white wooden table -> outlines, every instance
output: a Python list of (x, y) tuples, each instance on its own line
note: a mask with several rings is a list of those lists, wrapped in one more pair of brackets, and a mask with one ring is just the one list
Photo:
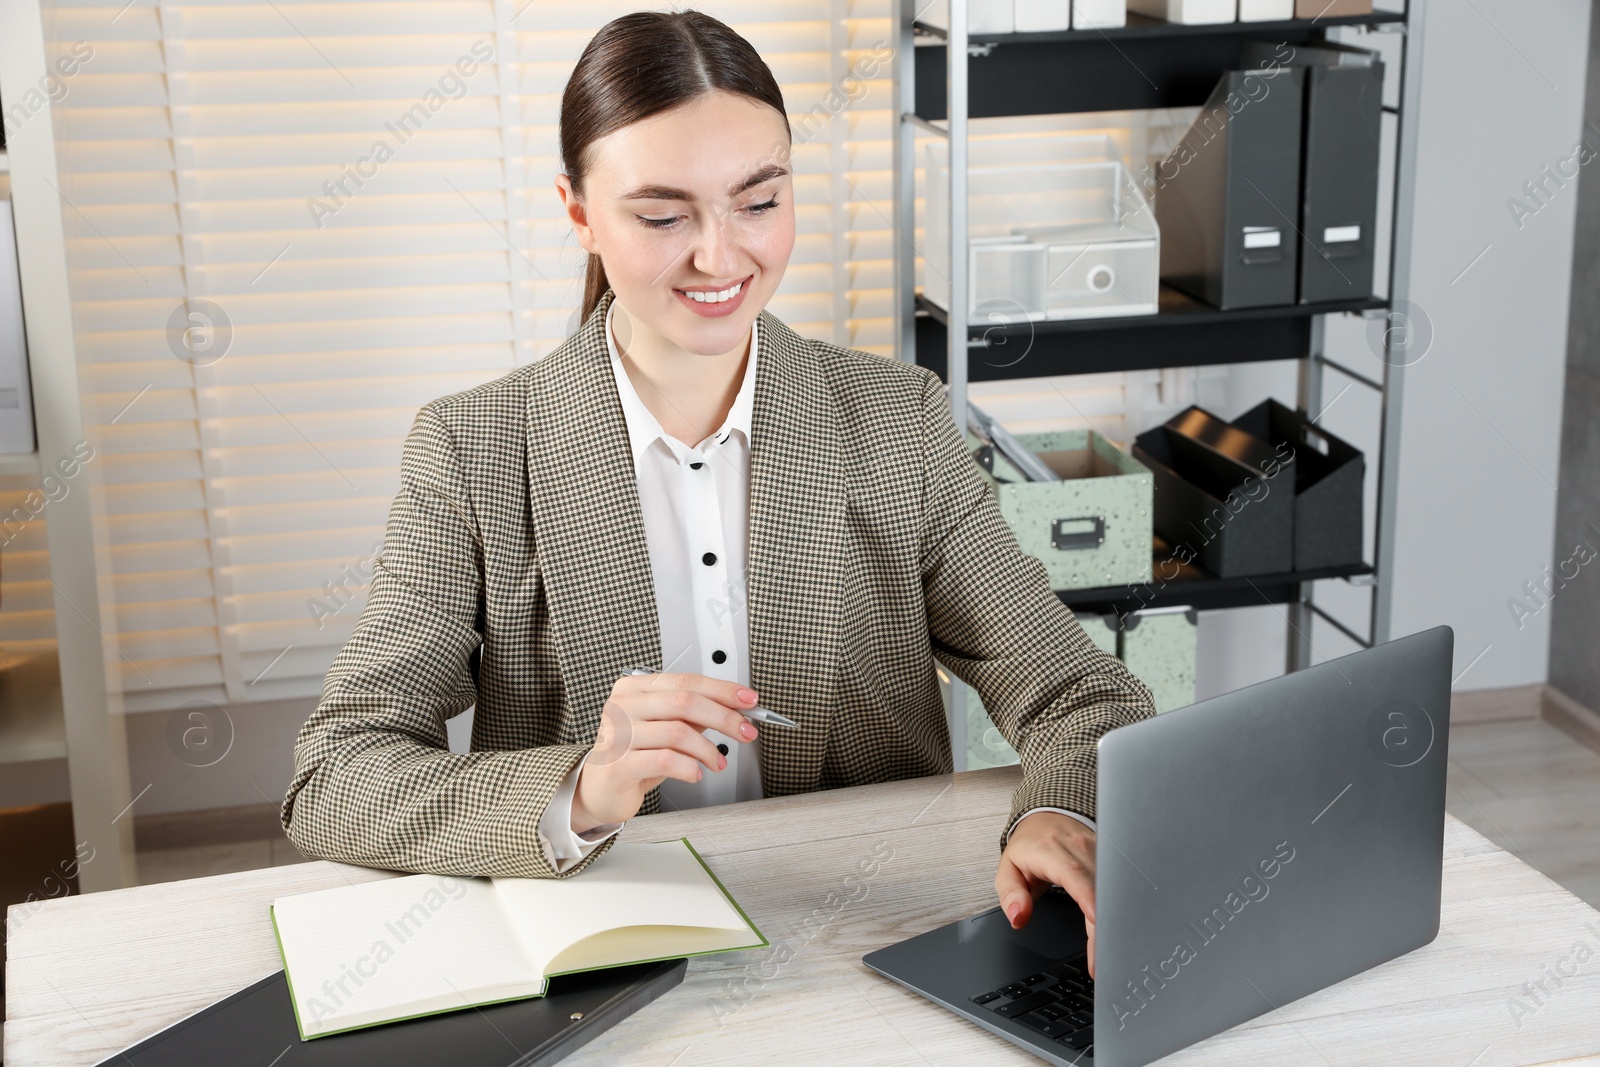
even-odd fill
[[(992, 906), (998, 835), (1020, 774), (1014, 766), (637, 818), (623, 832), (635, 841), (689, 837), (771, 942), (769, 948), (693, 959), (683, 984), (568, 1059), (574, 1065), (912, 1064), (1035, 1064), (1043, 1062), (882, 978), (859, 963), (864, 953)], [(1435, 943), (1189, 1048), (1163, 1062), (1180, 1065), (1327, 1065), (1411, 1064), (1463, 1067), (1600, 1063), (1600, 913), (1452, 818), (1446, 831), (1442, 927)], [(5, 1067), (90, 1065), (281, 967), (266, 911), (275, 896), (387, 876), (384, 872), (317, 862), (53, 900), (12, 925), (6, 986)], [(1522, 987), (1541, 980), (1550, 992), (1534, 1004)]]

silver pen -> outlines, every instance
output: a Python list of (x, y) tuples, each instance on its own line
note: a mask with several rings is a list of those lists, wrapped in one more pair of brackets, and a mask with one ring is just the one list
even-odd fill
[[(779, 713), (758, 706), (750, 709), (734, 709), (751, 721), (767, 724), (779, 725), (797, 729), (798, 725), (795, 721)], [(652, 668), (639, 666), (626, 668), (623, 672), (625, 676), (634, 676), (655, 674), (659, 672)]]

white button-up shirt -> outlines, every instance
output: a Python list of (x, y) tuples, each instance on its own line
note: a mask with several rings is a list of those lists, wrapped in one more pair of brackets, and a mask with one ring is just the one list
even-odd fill
[[(635, 468), (654, 585), (662, 647), (660, 667), (663, 672), (685, 672), (749, 684), (748, 622), (745, 605), (751, 422), (759, 337), (758, 326), (753, 323), (743, 379), (725, 421), (717, 430), (692, 448), (667, 434), (639, 396), (621, 361), (612, 333), (615, 300), (607, 312), (605, 335)], [(763, 796), (756, 740), (744, 741), (707, 728), (701, 733), (724, 751), (729, 766), (720, 771), (705, 770), (699, 783), (667, 778), (660, 784), (663, 811), (758, 799)], [(621, 823), (605, 824), (579, 835), (571, 830), (571, 805), (584, 759), (556, 792), (539, 826), (557, 872), (563, 871), (621, 828)]]
[[(688, 672), (749, 684), (748, 621), (745, 598), (751, 426), (759, 333), (753, 322), (743, 380), (723, 425), (693, 448), (667, 434), (638, 394), (623, 365), (611, 331), (615, 300), (606, 313), (605, 336), (630, 443), (652, 571), (662, 646), (660, 669), (665, 672)], [(666, 778), (660, 785), (664, 811), (762, 798), (757, 739), (746, 742), (707, 728), (702, 734), (725, 751), (729, 766), (720, 771), (705, 770), (698, 783)], [(557, 790), (538, 825), (541, 838), (556, 871), (560, 874), (622, 828), (622, 823), (603, 824), (578, 835), (571, 828), (571, 805), (586, 756)], [(1081, 815), (1052, 808), (1030, 809), (1055, 811), (1094, 825)]]

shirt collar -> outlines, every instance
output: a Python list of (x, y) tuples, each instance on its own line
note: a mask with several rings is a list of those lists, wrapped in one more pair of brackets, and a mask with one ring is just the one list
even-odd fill
[[(636, 469), (645, 450), (657, 440), (662, 440), (682, 463), (703, 451), (675, 440), (665, 433), (658, 421), (639, 397), (623, 365), (614, 341), (611, 325), (617, 302), (613, 298), (606, 314), (604, 334), (628, 432), (631, 450)], [(752, 322), (749, 352), (742, 382), (723, 425), (706, 440), (706, 448), (725, 442), (733, 431), (742, 432), (747, 443), (750, 439), (759, 334), (757, 322)]]

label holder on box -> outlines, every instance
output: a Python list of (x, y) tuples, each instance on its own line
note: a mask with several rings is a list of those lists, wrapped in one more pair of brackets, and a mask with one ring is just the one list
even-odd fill
[[(1087, 515), (1070, 518), (1058, 518), (1052, 523), (1051, 542), (1054, 548), (1063, 551), (1074, 551), (1094, 548), (1104, 543), (1106, 523), (1103, 515)], [(1093, 527), (1088, 530), (1069, 530), (1069, 524), (1090, 523)]]

